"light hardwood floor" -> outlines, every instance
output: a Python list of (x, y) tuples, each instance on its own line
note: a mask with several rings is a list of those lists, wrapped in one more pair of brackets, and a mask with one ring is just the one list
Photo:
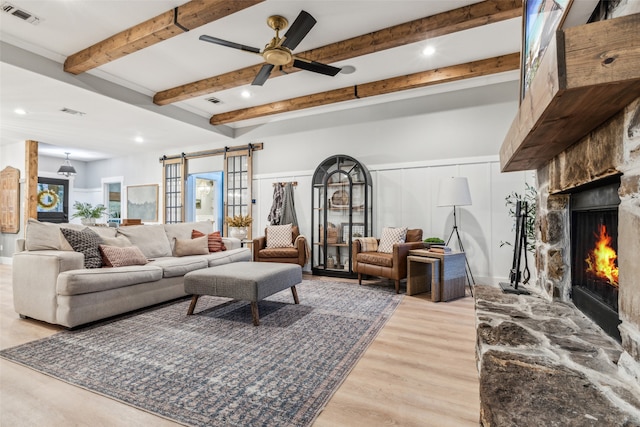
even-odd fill
[[(474, 354), (475, 338), (473, 299), (469, 297), (445, 303), (432, 303), (423, 295), (405, 296), (396, 311), (313, 424), (318, 427), (355, 426), (478, 426), (479, 404), (478, 380)], [(52, 378), (0, 358), (0, 426), (175, 426), (175, 423)], [(20, 319), (13, 309), (11, 283), (11, 266), (0, 264), (0, 320), (1, 334), (0, 347), (5, 348), (54, 334), (61, 328), (36, 321)]]

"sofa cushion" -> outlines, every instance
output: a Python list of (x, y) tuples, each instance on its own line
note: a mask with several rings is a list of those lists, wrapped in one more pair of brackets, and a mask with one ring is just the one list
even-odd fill
[(208, 267), (209, 263), (208, 258), (204, 256), (189, 256), (187, 257), (168, 257), (158, 258), (150, 262), (148, 265), (159, 267), (162, 269), (162, 274), (165, 278), (182, 276), (191, 271)]
[(231, 262), (246, 261), (252, 261), (252, 254), (251, 249), (243, 247), (239, 247), (234, 249), (229, 249), (223, 252), (210, 253), (209, 255), (205, 257), (208, 261), (208, 266), (211, 267), (219, 265), (223, 265)]
[(113, 227), (99, 226), (90, 226), (89, 229), (93, 231), (97, 234), (102, 238), (115, 238), (117, 233), (117, 229)]
[(200, 221), (198, 222), (179, 223), (171, 224), (164, 224), (164, 229), (171, 246), (171, 250), (174, 251), (175, 239), (192, 239), (192, 230), (197, 230), (204, 234), (213, 233), (213, 221)]
[(123, 235), (129, 239), (132, 245), (137, 246), (148, 259), (160, 257), (168, 257), (172, 256), (171, 246), (162, 224), (156, 225), (143, 225), (119, 227), (118, 234)]
[(98, 234), (88, 228), (80, 231), (67, 228), (61, 228), (62, 233), (66, 239), (76, 252), (80, 252), (84, 254), (84, 267), (88, 269), (99, 268), (102, 266), (102, 258), (99, 250), (99, 246), (102, 242), (102, 240)]
[(129, 286), (147, 282), (159, 281), (162, 277), (162, 268), (146, 265), (144, 266), (131, 266), (111, 268), (72, 270), (61, 273), (58, 276), (56, 288), (59, 295), (76, 295), (97, 292)]
[(406, 238), (407, 227), (385, 227), (383, 229), (378, 248), (378, 252), (385, 253), (392, 253), (393, 249), (393, 245), (397, 243), (404, 243)]
[(375, 265), (383, 267), (393, 267), (393, 256), (392, 254), (376, 252), (363, 252), (357, 254), (356, 259), (358, 263), (368, 264)]
[(42, 250), (73, 250), (61, 233), (59, 224), (41, 222), (34, 219), (28, 219), (25, 234), (25, 249), (29, 251)]
[(268, 226), (266, 229), (266, 248), (280, 248), (293, 247), (292, 228), (292, 224), (288, 224), (284, 225), (280, 225)]
[(263, 249), (259, 251), (259, 258), (297, 258), (299, 254), (297, 248), (291, 247), (286, 248), (269, 248)]
[(144, 265), (148, 263), (148, 260), (140, 250), (140, 249), (134, 246), (124, 247), (110, 246), (101, 244), (99, 247), (100, 252), (102, 256), (103, 264), (108, 267), (118, 267), (134, 265)]
[(122, 235), (115, 237), (102, 237), (102, 244), (110, 246), (120, 247), (120, 248), (133, 246), (132, 245), (128, 238)]
[(206, 235), (208, 239), (208, 246), (209, 252), (216, 252), (223, 251), (227, 250), (227, 249), (224, 243), (221, 235), (219, 231), (216, 231), (212, 233), (206, 234), (194, 229), (192, 231), (191, 238), (201, 237)]
[(178, 257), (193, 255), (205, 255), (209, 253), (208, 242), (207, 236), (197, 237), (199, 238), (189, 239), (180, 239), (176, 238), (174, 244), (174, 255)]

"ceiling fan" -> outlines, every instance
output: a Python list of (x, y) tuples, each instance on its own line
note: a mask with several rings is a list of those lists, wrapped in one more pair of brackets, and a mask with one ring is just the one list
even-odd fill
[(263, 85), (270, 75), (274, 67), (289, 64), (293, 59), (293, 66), (305, 70), (330, 76), (335, 76), (342, 69), (336, 67), (298, 57), (292, 52), (317, 22), (310, 14), (302, 10), (291, 26), (281, 39), (279, 32), (288, 26), (288, 20), (282, 16), (276, 15), (271, 16), (267, 19), (267, 23), (276, 33), (274, 38), (267, 44), (262, 52), (257, 48), (232, 42), (206, 35), (201, 35), (199, 39), (208, 42), (256, 54), (261, 55), (267, 64), (264, 64), (254, 79), (252, 85)]

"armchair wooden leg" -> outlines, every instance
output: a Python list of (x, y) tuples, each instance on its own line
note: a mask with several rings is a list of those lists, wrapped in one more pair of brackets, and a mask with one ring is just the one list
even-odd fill
[(399, 294), (400, 282), (400, 280), (395, 280), (395, 289), (397, 294)]
[(360, 273), (358, 273), (358, 284), (361, 285), (362, 283), (361, 284), (362, 280), (362, 274)]

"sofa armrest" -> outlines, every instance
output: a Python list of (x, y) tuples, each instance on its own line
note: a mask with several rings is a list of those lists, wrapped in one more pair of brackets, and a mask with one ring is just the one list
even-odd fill
[(253, 259), (255, 260), (259, 259), (258, 252), (266, 247), (266, 236), (260, 236), (262, 237), (254, 238), (253, 241), (252, 247), (253, 255)]
[(70, 251), (42, 250), (44, 251), (25, 251), (15, 254), (13, 258), (12, 275), (14, 309), (19, 314), (51, 323), (56, 323), (57, 298), (56, 287), (58, 275), (62, 272), (84, 268), (84, 255), (78, 252)]
[(17, 238), (15, 242), (15, 249), (14, 253), (17, 253), (25, 251), (26, 245), (26, 240), (23, 238)]
[(408, 242), (404, 243), (397, 243), (393, 245), (393, 269), (398, 271), (396, 277), (406, 278), (407, 274), (407, 259), (410, 250), (419, 249), (423, 249), (425, 246), (423, 242)]
[(241, 247), (241, 243), (240, 239), (235, 238), (231, 237), (222, 237), (223, 242), (227, 250), (236, 249)]

